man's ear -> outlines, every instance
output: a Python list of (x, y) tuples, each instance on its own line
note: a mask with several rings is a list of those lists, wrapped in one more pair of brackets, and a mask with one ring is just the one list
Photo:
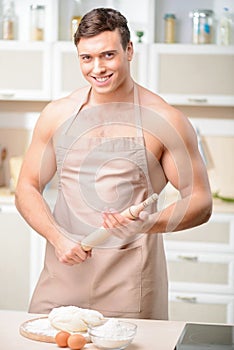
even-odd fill
[(133, 57), (134, 50), (133, 49), (133, 45), (132, 41), (128, 41), (130, 42), (128, 43), (126, 51), (127, 51), (127, 57), (129, 61), (131, 61)]

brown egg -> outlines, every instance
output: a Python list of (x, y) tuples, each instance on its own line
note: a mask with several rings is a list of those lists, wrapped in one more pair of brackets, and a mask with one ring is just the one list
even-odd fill
[(83, 348), (83, 347), (87, 342), (87, 341), (83, 335), (79, 334), (72, 334), (74, 335), (70, 335), (70, 336), (67, 343), (70, 349), (75, 350), (79, 350)]
[(70, 335), (70, 333), (63, 331), (61, 331), (57, 333), (55, 337), (56, 344), (60, 347), (67, 347), (68, 343), (68, 339)]

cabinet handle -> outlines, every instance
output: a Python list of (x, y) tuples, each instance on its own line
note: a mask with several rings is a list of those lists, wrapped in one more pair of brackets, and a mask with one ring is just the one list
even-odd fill
[(197, 298), (195, 297), (188, 297), (180, 296), (176, 296), (176, 299), (182, 301), (190, 303), (195, 303), (197, 302)]
[(2, 98), (6, 98), (9, 99), (14, 97), (15, 95), (15, 93), (13, 92), (6, 93), (2, 92), (4, 93), (0, 93), (0, 95)]
[(178, 255), (178, 259), (183, 260), (194, 262), (197, 262), (198, 261), (198, 257), (196, 256), (188, 256)]
[(188, 98), (189, 103), (190, 102), (201, 103), (206, 103), (209, 101), (205, 98)]

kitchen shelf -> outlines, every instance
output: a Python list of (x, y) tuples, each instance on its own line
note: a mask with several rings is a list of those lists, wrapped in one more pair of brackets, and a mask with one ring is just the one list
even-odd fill
[[(213, 10), (215, 15), (214, 20), (214, 29), (213, 44), (218, 42), (217, 28), (221, 13), (224, 6), (229, 7), (233, 12), (233, 0), (226, 0), (224, 5), (223, 0), (194, 0), (190, 1), (184, 0), (146, 0), (143, 2), (140, 0), (131, 1), (116, 0), (39, 0), (37, 3), (45, 6), (45, 41), (71, 41), (71, 20), (73, 16), (82, 15), (93, 8), (100, 7), (112, 7), (118, 10), (124, 14), (128, 21), (132, 36), (132, 40), (136, 43), (137, 39), (135, 32), (137, 30), (144, 30), (143, 43), (151, 43), (155, 42), (160, 43), (164, 43), (164, 14), (173, 12), (176, 16), (176, 42), (181, 43), (188, 44), (192, 42), (192, 21), (189, 17), (189, 12), (198, 8), (204, 8)], [(34, 1), (26, 0), (15, 1), (15, 10), (17, 17), (17, 35), (16, 39), (20, 41), (30, 41), (30, 5)], [(234, 28), (232, 25), (232, 44), (234, 44)], [(3, 0), (0, 0), (0, 9), (3, 2)]]
[[(73, 16), (83, 15), (93, 8), (100, 7), (112, 7), (118, 10), (126, 16), (132, 36), (132, 40), (135, 42), (138, 40), (135, 31), (140, 30), (144, 31), (143, 42), (154, 42), (155, 8), (155, 0), (145, 0), (143, 5), (142, 0), (135, 0), (134, 2), (130, 2), (122, 0), (43, 0), (39, 0), (37, 3), (45, 6), (45, 41), (49, 42), (60, 41), (72, 41), (71, 28), (71, 20)], [(15, 11), (17, 18), (17, 29), (16, 40), (23, 41), (30, 41), (30, 9), (31, 1), (27, 0), (23, 0), (21, 1), (15, 1)], [(4, 0), (0, 0), (0, 9), (3, 1)], [(0, 33), (0, 40), (1, 38), (1, 31)]]

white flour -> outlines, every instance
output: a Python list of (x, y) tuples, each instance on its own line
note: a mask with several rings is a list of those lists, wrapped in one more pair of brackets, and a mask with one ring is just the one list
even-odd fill
[[(124, 323), (116, 319), (109, 319), (105, 324), (97, 327), (95, 327), (94, 336), (93, 338), (91, 333), (91, 339), (97, 346), (110, 349), (124, 348), (126, 346), (130, 343), (133, 337), (133, 331), (131, 327), (126, 323)], [(99, 337), (95, 337), (96, 334)]]
[[(41, 335), (46, 336), (55, 337), (56, 335), (60, 330), (53, 327), (50, 322), (48, 318), (42, 318), (38, 319), (35, 319), (26, 323), (22, 328), (25, 331), (32, 334)], [(74, 333), (82, 334), (86, 339), (88, 341), (90, 341), (90, 339), (87, 332), (70, 332), (71, 334)]]
[(36, 334), (55, 337), (55, 336), (58, 332), (58, 330), (51, 326), (50, 322), (49, 322), (48, 318), (43, 318), (39, 319), (33, 320), (32, 321), (27, 323), (24, 327), (24, 330), (31, 333)]

